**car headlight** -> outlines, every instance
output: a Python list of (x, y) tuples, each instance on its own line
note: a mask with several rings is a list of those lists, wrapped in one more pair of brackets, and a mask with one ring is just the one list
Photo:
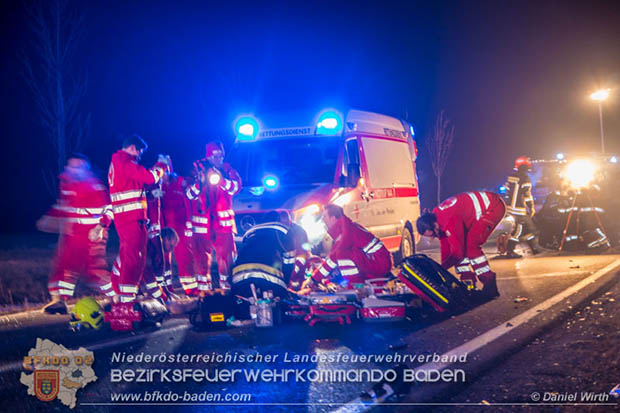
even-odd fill
[(575, 160), (567, 165), (564, 174), (572, 187), (577, 189), (586, 187), (594, 180), (597, 169), (596, 163), (583, 159), (581, 160)]
[(298, 210), (294, 212), (294, 221), (304, 229), (308, 237), (308, 242), (313, 246), (318, 244), (325, 236), (327, 232), (327, 228), (321, 217), (321, 207), (317, 204), (312, 204), (304, 208)]

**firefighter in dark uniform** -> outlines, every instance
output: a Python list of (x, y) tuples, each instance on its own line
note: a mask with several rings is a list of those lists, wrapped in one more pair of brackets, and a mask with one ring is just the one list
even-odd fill
[[(287, 285), (295, 264), (296, 251), (300, 248), (300, 243), (305, 235), (304, 229), (295, 224), (291, 223), (287, 213), (285, 217), (275, 211), (271, 211), (265, 217), (268, 222), (254, 226), (244, 234), (241, 248), (232, 271), (232, 294), (248, 298), (253, 296), (251, 287), (253, 283), (259, 299), (266, 292), (272, 292), (273, 296), (283, 298), (288, 295)], [(239, 312), (240, 318), (245, 318), (245, 308)]]
[(534, 201), (531, 192), (532, 184), (527, 172), (531, 167), (531, 160), (527, 157), (523, 156), (516, 159), (515, 164), (515, 172), (509, 176), (505, 185), (507, 188), (507, 213), (514, 218), (515, 224), (509, 239), (507, 249), (507, 257), (512, 258), (521, 258), (522, 256), (515, 252), (515, 247), (521, 242), (527, 242), (534, 256), (540, 252), (538, 245), (536, 234), (536, 228), (531, 217), (535, 214)]

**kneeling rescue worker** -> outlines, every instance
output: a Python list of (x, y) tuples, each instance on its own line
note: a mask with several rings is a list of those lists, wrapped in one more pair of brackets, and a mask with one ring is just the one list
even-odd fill
[(483, 285), (482, 291), (485, 296), (491, 298), (499, 296), (496, 281), (496, 275), (491, 269), (488, 261), (481, 247), (486, 241), (494, 229), (504, 217), (506, 207), (500, 196), (491, 192), (478, 191), (459, 194), (448, 199), (428, 213), (423, 214), (416, 222), (418, 232), (423, 235), (440, 239), (442, 266), (447, 269), (454, 266), (462, 281), (475, 288), (476, 276)]
[[(271, 292), (274, 297), (284, 298), (288, 295), (287, 284), (293, 269), (295, 252), (300, 240), (305, 233), (301, 227), (291, 223), (290, 219), (282, 218), (278, 212), (272, 211), (265, 216), (268, 222), (251, 227), (244, 235), (242, 244), (236, 263), (232, 271), (232, 294), (247, 298), (251, 298), (255, 292), (259, 299), (265, 293)], [(246, 310), (250, 309), (245, 304), (240, 312), (241, 316), (247, 318)]]
[(339, 272), (343, 279), (341, 286), (348, 289), (354, 288), (355, 284), (361, 284), (367, 279), (382, 277), (389, 273), (392, 266), (391, 254), (379, 239), (367, 230), (354, 222), (344, 214), (342, 207), (332, 204), (324, 206), (323, 219), (334, 242), (330, 253), (308, 279), (303, 282), (301, 290), (305, 290), (320, 283), (324, 284), (331, 290), (336, 287), (332, 281)]

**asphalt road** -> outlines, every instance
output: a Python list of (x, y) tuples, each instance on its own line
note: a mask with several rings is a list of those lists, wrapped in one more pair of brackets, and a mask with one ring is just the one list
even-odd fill
[[(518, 340), (508, 335), (518, 333), (521, 338), (536, 334), (544, 323), (572, 310), (573, 296), (564, 298), (554, 305), (539, 311), (536, 307), (576, 284), (578, 292), (594, 288), (616, 276), (620, 255), (582, 256), (554, 256), (514, 260), (493, 259), (492, 266), (498, 274), (501, 297), (457, 315), (445, 316), (418, 311), (407, 321), (385, 324), (356, 323), (345, 327), (321, 325), (311, 328), (300, 322), (267, 329), (243, 327), (216, 332), (194, 332), (185, 318), (175, 318), (165, 321), (161, 328), (135, 333), (119, 333), (99, 331), (73, 333), (68, 330), (68, 317), (43, 315), (33, 312), (0, 317), (0, 403), (12, 411), (33, 411), (66, 408), (57, 400), (46, 404), (26, 394), (26, 387), (19, 382), (22, 359), (35, 344), (37, 338), (46, 338), (72, 349), (82, 346), (94, 351), (97, 381), (78, 391), (78, 411), (134, 410), (135, 406), (111, 404), (111, 397), (117, 393), (140, 393), (158, 391), (162, 394), (208, 393), (251, 395), (251, 400), (235, 404), (201, 405), (176, 403), (149, 405), (148, 410), (183, 411), (229, 411), (235, 409), (242, 411), (362, 411), (362, 406), (345, 405), (371, 386), (366, 382), (316, 382), (305, 376), (305, 382), (290, 376), (287, 382), (270, 383), (263, 380), (250, 384), (241, 374), (235, 382), (196, 383), (190, 380), (184, 383), (112, 383), (111, 369), (168, 368), (194, 368), (214, 370), (232, 369), (259, 370), (278, 369), (335, 370), (376, 369), (385, 371), (395, 366), (394, 362), (361, 361), (353, 362), (321, 360), (317, 361), (296, 361), (293, 357), (314, 354), (333, 357), (348, 355), (420, 355), (431, 358), (406, 362), (408, 367), (414, 369), (451, 350), (461, 348), (465, 359), (449, 367), (464, 370), (465, 379), (450, 398), (435, 390), (444, 388), (436, 383), (418, 383), (409, 390), (409, 395), (391, 402), (414, 403), (429, 400), (458, 404), (473, 403), (464, 389), (481, 379), (475, 374), (489, 375), (508, 362), (505, 355), (500, 361), (492, 361), (481, 369), (474, 368), (487, 354), (496, 354)], [(113, 362), (112, 357), (124, 354), (223, 354), (227, 352), (232, 355), (270, 355), (277, 360), (251, 363), (230, 361), (202, 363), (141, 363)], [(537, 321), (519, 324), (520, 316), (533, 309)], [(412, 405), (391, 405), (384, 409), (412, 410)], [(483, 389), (479, 389), (475, 402), (488, 401)], [(481, 335), (493, 330), (498, 338), (480, 340)], [(596, 282), (579, 285), (589, 277), (600, 277)], [(523, 372), (533, 368), (525, 361), (519, 367)], [(429, 406), (417, 406), (425, 411)], [(515, 302), (519, 296), (526, 299)]]

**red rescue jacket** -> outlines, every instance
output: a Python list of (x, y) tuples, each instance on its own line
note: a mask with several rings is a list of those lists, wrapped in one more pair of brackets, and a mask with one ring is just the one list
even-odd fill
[(48, 211), (44, 217), (45, 225), (40, 229), (51, 232), (58, 232), (75, 235), (85, 234), (96, 225), (100, 223), (104, 226), (108, 226), (113, 216), (107, 189), (103, 183), (91, 174), (83, 180), (77, 180), (68, 174), (64, 173), (59, 176), (60, 183), (59, 188), (59, 197), (56, 204)]
[(191, 207), (190, 202), (186, 194), (189, 186), (184, 178), (180, 176), (175, 177), (169, 177), (168, 181), (162, 183), (162, 188), (163, 196), (161, 199), (161, 204), (163, 219), (163, 226), (174, 228), (177, 232), (183, 228), (184, 233), (178, 236), (192, 236), (191, 211)]
[[(191, 199), (198, 199), (199, 203), (198, 207), (205, 206), (209, 212), (209, 225), (210, 231), (218, 232), (231, 233), (235, 230), (234, 212), (232, 208), (232, 197), (240, 192), (242, 185), (240, 176), (228, 163), (224, 163), (220, 168), (216, 168), (212, 167), (206, 171), (207, 176), (207, 180), (206, 184), (200, 187), (198, 182), (188, 189), (188, 197)], [(210, 175), (217, 171), (221, 177), (218, 183), (214, 185), (208, 182)], [(196, 212), (192, 216), (197, 217)], [(194, 219), (191, 224), (195, 224)]]
[(115, 220), (116, 222), (144, 220), (148, 217), (146, 213), (147, 208), (146, 195), (144, 187), (150, 185), (157, 183), (163, 174), (163, 169), (157, 165), (153, 168), (149, 170), (138, 164), (135, 157), (122, 150), (119, 150), (113, 154), (108, 173), (108, 181), (110, 189), (110, 194)]
[(499, 195), (491, 192), (483, 191), (475, 191), (456, 195), (446, 200), (432, 210), (436, 216), (440, 229), (446, 233), (446, 237), (440, 237), (442, 262), (443, 268), (449, 268), (461, 262), (465, 256), (466, 252), (466, 243), (467, 235), (473, 225), (480, 220), (484, 220), (486, 212), (498, 203), (504, 203)]

